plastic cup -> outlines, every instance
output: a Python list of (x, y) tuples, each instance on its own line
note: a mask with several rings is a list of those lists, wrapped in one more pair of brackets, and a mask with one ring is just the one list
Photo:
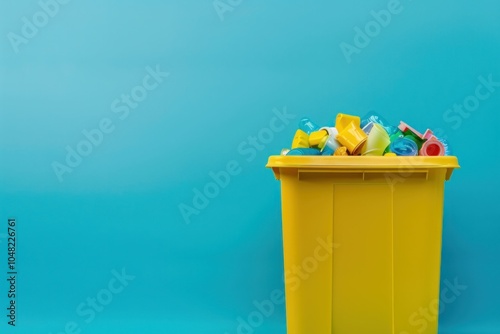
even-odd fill
[(339, 113), (336, 118), (336, 122), (335, 127), (338, 131), (339, 133), (341, 132), (348, 127), (350, 123), (355, 123), (353, 124), (359, 128), (360, 128), (361, 121), (359, 117), (351, 115)]
[(388, 145), (390, 145), (390, 140), (389, 136), (384, 128), (379, 124), (373, 124), (373, 125), (367, 138), (366, 143), (363, 147), (361, 154), (367, 156), (382, 156)]
[(367, 136), (360, 127), (353, 122), (351, 122), (337, 135), (337, 139), (342, 145), (346, 147), (349, 152), (353, 155), (356, 155), (360, 153), (363, 145), (367, 141)]
[(337, 134), (338, 136), (338, 132), (336, 128), (334, 127), (323, 127), (319, 130), (325, 130), (328, 132), (328, 136), (329, 136), (325, 146), (329, 147), (334, 153), (341, 145), (336, 139)]
[(367, 135), (369, 135), (375, 123), (371, 122), (367, 123), (363, 128), (362, 126), (362, 129)]

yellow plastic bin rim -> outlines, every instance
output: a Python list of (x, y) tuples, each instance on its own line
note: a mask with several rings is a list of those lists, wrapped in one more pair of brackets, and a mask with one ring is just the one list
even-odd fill
[(270, 156), (266, 168), (272, 168), (275, 175), (276, 179), (280, 180), (280, 168), (299, 168), (337, 170), (375, 170), (379, 169), (388, 170), (400, 170), (401, 168), (422, 169), (434, 169), (445, 168), (447, 171), (446, 176), (446, 180), (450, 179), (452, 173), (455, 168), (460, 168), (457, 157), (453, 156), (437, 156), (433, 157), (425, 156), (410, 156), (412, 157), (402, 156), (391, 157), (383, 156), (284, 156), (279, 155), (275, 156)]

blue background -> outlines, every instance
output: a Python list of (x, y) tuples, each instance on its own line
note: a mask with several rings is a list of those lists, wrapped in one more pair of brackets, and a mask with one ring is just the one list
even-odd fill
[[(252, 302), (266, 300), (274, 289), (283, 289), (280, 196), (279, 183), (264, 166), (268, 157), (289, 145), (299, 119), (307, 115), (320, 124), (332, 124), (337, 112), (363, 115), (373, 109), (394, 123), (404, 120), (420, 130), (432, 128), (448, 139), (462, 167), (446, 185), (442, 269), (442, 278), (468, 285), (466, 290), (441, 314), (440, 333), (500, 333), (499, 242), (497, 126), (500, 120), (500, 86), (466, 117), (446, 119), (446, 111), (475, 93), (481, 75), (500, 82), (500, 1), (401, 1), (400, 12), (348, 61), (339, 44), (354, 44), (355, 27), (364, 28), (373, 18), (370, 12), (388, 8), (388, 1), (328, 1), (302, 2), (233, 0), (232, 10), (219, 16), (211, 1), (73, 1), (61, 6), (55, 16), (16, 52), (8, 38), (10, 31), (20, 35), (24, 16), (30, 20), (41, 9), (37, 1), (1, 1), (0, 8), (0, 208), (1, 230), (6, 230), (8, 216), (18, 218), (18, 326), (10, 329), (3, 314), (0, 332), (25, 333), (61, 333), (69, 321), (77, 323), (82, 333), (237, 333), (238, 317), (246, 318), (255, 308)], [(60, 183), (52, 167), (54, 161), (64, 163), (67, 145), (74, 147), (85, 138), (81, 131), (95, 129), (103, 118), (110, 118), (116, 128)], [(110, 109), (113, 101), (142, 83), (147, 66), (171, 73), (124, 121)], [(192, 206), (193, 196), (212, 180), (209, 173), (224, 170), (229, 161), (237, 161), (239, 169), (226, 186), (186, 223), (178, 207), (182, 203)], [(107, 287), (115, 269), (136, 277), (89, 323), (75, 311), (78, 305)], [(296, 117), (253, 153), (242, 153), (252, 137), (268, 127), (276, 112), (285, 110)], [(254, 333), (285, 333), (285, 307), (280, 304)], [(0, 292), (3, 310), (7, 303), (6, 293)], [(1, 279), (0, 290), (7, 292), (7, 282)]]

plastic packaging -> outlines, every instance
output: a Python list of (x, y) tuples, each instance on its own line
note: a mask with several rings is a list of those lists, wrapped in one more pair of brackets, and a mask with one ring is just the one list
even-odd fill
[(409, 132), (410, 132), (416, 135), (417, 137), (422, 138), (423, 138), (423, 135), (418, 131), (413, 128), (406, 123), (402, 121), (401, 121), (398, 127), (400, 131), (404, 132), (402, 133)]
[(432, 130), (428, 129), (422, 134), (404, 122), (401, 121), (399, 127), (398, 125), (399, 130), (403, 131), (406, 135), (412, 135), (417, 138), (423, 143), (426, 140), (437, 139), (434, 135)]

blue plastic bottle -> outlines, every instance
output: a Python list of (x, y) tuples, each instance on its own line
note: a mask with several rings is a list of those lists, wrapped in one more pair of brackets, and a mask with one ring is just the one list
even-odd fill
[(416, 143), (412, 140), (404, 137), (402, 138), (398, 138), (391, 142), (390, 147), (390, 152), (394, 153), (399, 156), (414, 156), (418, 155), (418, 147)]
[(299, 129), (300, 129), (308, 134), (312, 133), (310, 132), (318, 131), (320, 128), (313, 122), (308, 118), (306, 117), (304, 118), (302, 118), (299, 122)]
[(321, 151), (319, 149), (313, 148), (297, 148), (289, 151), (286, 155), (289, 156), (295, 156), (314, 155), (321, 155)]
[(326, 156), (330, 156), (334, 154), (334, 150), (328, 146), (326, 144), (325, 147), (322, 149), (321, 154), (322, 155)]

